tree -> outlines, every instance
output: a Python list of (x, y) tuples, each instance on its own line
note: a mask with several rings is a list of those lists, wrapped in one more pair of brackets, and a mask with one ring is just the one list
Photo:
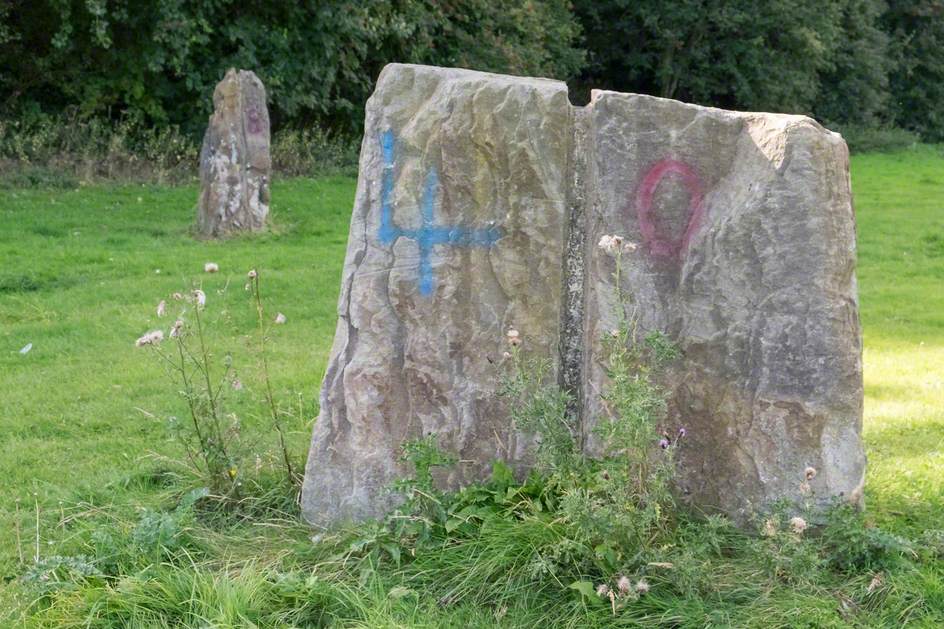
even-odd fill
[(459, 65), (499, 72), (545, 74), (565, 78), (579, 70), (583, 55), (576, 45), (580, 30), (565, 0), (512, 0), (500, 4), (485, 0), (378, 0), (367, 3), (354, 0), (310, 0), (302, 2), (237, 2), (233, 0), (17, 0), (0, 11), (0, 85), (8, 96), (1, 106), (9, 115), (32, 108), (55, 112), (71, 107), (88, 116), (125, 113), (159, 124), (178, 124), (197, 135), (206, 124), (212, 89), (229, 67), (253, 69), (269, 89), (274, 126), (318, 124), (342, 132), (356, 131), (362, 122), (363, 106), (382, 65), (394, 60)]
[(882, 21), (892, 40), (892, 51), (897, 63), (890, 77), (891, 92), (893, 96), (892, 113), (897, 124), (921, 134), (925, 140), (944, 141), (944, 0), (891, 0)]

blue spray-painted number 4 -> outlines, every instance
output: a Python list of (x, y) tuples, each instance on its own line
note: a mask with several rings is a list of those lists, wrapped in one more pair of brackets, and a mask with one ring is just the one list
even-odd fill
[(386, 245), (392, 244), (399, 236), (415, 240), (419, 247), (419, 292), (426, 296), (432, 294), (434, 287), (434, 278), (431, 258), (434, 245), (471, 246), (482, 246), (489, 247), (501, 238), (501, 231), (497, 226), (484, 229), (472, 229), (458, 225), (436, 225), (434, 221), (434, 209), (439, 186), (439, 181), (436, 169), (432, 168), (428, 171), (422, 198), (422, 226), (418, 229), (403, 229), (394, 224), (392, 200), (394, 181), (394, 167), (395, 137), (390, 129), (382, 134), (381, 141), (383, 165), (381, 196), (381, 219), (378, 237), (380, 243)]

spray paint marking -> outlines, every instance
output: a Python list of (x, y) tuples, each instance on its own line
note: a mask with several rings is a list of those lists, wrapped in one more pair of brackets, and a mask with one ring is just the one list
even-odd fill
[[(636, 195), (636, 211), (643, 242), (652, 256), (678, 259), (684, 255), (694, 234), (701, 222), (705, 211), (703, 203), (704, 191), (701, 179), (693, 168), (684, 162), (670, 158), (666, 158), (653, 164), (643, 177)], [(673, 239), (669, 236), (658, 233), (652, 211), (653, 200), (658, 187), (664, 178), (670, 174), (678, 176), (689, 195), (688, 223), (683, 233), (677, 238)]]
[(472, 229), (458, 225), (436, 225), (434, 218), (439, 182), (438, 174), (435, 168), (430, 168), (427, 174), (421, 204), (422, 226), (418, 229), (403, 229), (393, 223), (393, 203), (395, 139), (392, 130), (386, 130), (381, 137), (383, 168), (381, 186), (381, 220), (377, 238), (381, 244), (390, 245), (400, 237), (405, 237), (416, 241), (419, 247), (419, 289), (421, 294), (425, 296), (431, 295), (435, 285), (432, 262), (433, 247), (437, 245), (468, 246), (479, 246), (490, 247), (501, 238), (501, 230), (495, 226), (484, 229)]

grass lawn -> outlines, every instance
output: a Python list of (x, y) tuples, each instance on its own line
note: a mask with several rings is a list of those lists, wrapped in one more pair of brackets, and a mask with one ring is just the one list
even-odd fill
[[(107, 597), (90, 586), (58, 612), (27, 618), (23, 608), (32, 595), (18, 580), (38, 550), (40, 557), (71, 554), (88, 546), (88, 531), (134, 521), (145, 510), (165, 506), (187, 481), (171, 474), (183, 453), (166, 431), (165, 418), (185, 411), (158, 364), (132, 345), (139, 335), (168, 321), (156, 318), (156, 304), (198, 284), (222, 316), (218, 331), (248, 384), (259, 380), (256, 368), (246, 362), (254, 313), (243, 287), (248, 269), (260, 269), (268, 310), (286, 314), (287, 324), (272, 329), (270, 366), (280, 403), (295, 410), (289, 424), (289, 450), (303, 462), (317, 405), (317, 393), (334, 332), (336, 299), (355, 184), (353, 178), (277, 181), (272, 192), (276, 229), (263, 236), (218, 243), (196, 241), (189, 236), (197, 193), (195, 187), (93, 186), (71, 189), (0, 189), (0, 480), (0, 626), (87, 626), (117, 626), (105, 610), (127, 603), (127, 626), (171, 626), (174, 610), (189, 606), (192, 626), (265, 626), (279, 622), (245, 612), (293, 599), (297, 607), (321, 605), (353, 626), (526, 624), (551, 608), (546, 596), (500, 612), (471, 600), (451, 607), (399, 583), (393, 573), (363, 573), (360, 581), (320, 584), (268, 572), (291, 567), (296, 578), (312, 545), (303, 526), (281, 519), (237, 522), (201, 533), (202, 560), (159, 592), (145, 590), (145, 580), (119, 582)], [(859, 285), (865, 344), (865, 437), (869, 460), (866, 493), (870, 520), (887, 531), (917, 540), (928, 529), (944, 529), (944, 151), (929, 146), (898, 153), (855, 155), (852, 166), (859, 235)], [(813, 587), (771, 586), (763, 589), (766, 599), (734, 585), (717, 599), (687, 599), (661, 616), (664, 624), (676, 626), (896, 626), (909, 621), (920, 627), (944, 626), (944, 560), (938, 555), (886, 576), (882, 603), (846, 605), (875, 575), (852, 575)], [(254, 431), (250, 402), (234, 401), (236, 411), (246, 410), (245, 431), (264, 456), (270, 456), (273, 436)], [(714, 577), (720, 582), (747, 574), (734, 556)], [(219, 274), (202, 273), (207, 261), (219, 263)], [(277, 595), (261, 582), (288, 588)], [(163, 620), (152, 614), (163, 605), (169, 610)]]

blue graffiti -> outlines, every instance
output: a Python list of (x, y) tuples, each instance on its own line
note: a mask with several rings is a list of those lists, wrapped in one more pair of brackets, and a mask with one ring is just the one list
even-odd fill
[(443, 226), (434, 224), (434, 211), (439, 184), (438, 174), (435, 168), (430, 168), (427, 174), (421, 204), (422, 226), (418, 229), (403, 229), (393, 223), (393, 204), (395, 139), (392, 130), (387, 130), (382, 134), (381, 141), (383, 164), (381, 187), (381, 219), (378, 237), (380, 243), (386, 245), (392, 244), (399, 236), (415, 240), (419, 247), (419, 289), (421, 294), (425, 296), (432, 294), (434, 287), (434, 278), (431, 258), (434, 245), (473, 246), (489, 247), (501, 239), (501, 230), (495, 226), (484, 229), (472, 229), (458, 225)]

